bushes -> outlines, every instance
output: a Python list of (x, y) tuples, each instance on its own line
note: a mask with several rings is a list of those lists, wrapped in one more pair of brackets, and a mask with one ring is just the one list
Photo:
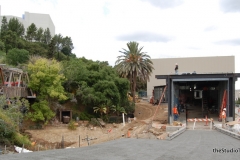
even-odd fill
[(0, 116), (0, 143), (4, 143), (6, 144), (10, 143), (10, 140), (12, 136), (16, 131), (12, 124), (10, 123), (8, 123), (2, 119), (1, 118), (1, 114)]
[(73, 120), (71, 120), (68, 125), (68, 129), (72, 130), (76, 130), (77, 125), (76, 127), (75, 123), (77, 123)]
[(78, 111), (80, 112), (73, 112), (73, 117), (72, 118), (76, 120), (77, 116), (79, 119), (79, 120), (83, 120), (90, 121), (91, 118), (94, 118), (94, 116), (86, 112), (82, 112)]
[(7, 63), (11, 65), (16, 66), (19, 64), (26, 63), (29, 59), (29, 52), (27, 50), (14, 48), (14, 49), (9, 50), (8, 54), (6, 55), (6, 59)]
[(131, 102), (129, 102), (125, 108), (126, 113), (134, 113), (135, 111), (135, 103)]
[[(19, 133), (19, 124), (23, 118), (24, 115), (20, 112), (22, 106), (22, 102), (25, 102), (24, 104), (27, 105), (27, 103), (22, 99), (22, 101), (16, 100), (14, 102), (14, 106), (12, 103), (10, 106), (9, 104), (7, 109), (2, 109), (2, 107), (0, 109), (0, 143), (2, 143), (6, 145), (14, 144), (18, 145), (22, 145), (22, 144), (26, 145), (30, 144), (30, 142), (27, 137), (24, 136)], [(6, 100), (5, 96), (0, 96), (0, 106), (3, 106), (6, 104)]]
[(14, 142), (15, 145), (22, 146), (24, 143), (24, 146), (30, 146), (31, 144), (31, 143), (28, 137), (26, 136), (20, 135), (22, 134), (15, 132), (17, 133), (14, 133), (12, 138)]
[(9, 144), (13, 144), (21, 146), (24, 144), (26, 146), (30, 145), (30, 139), (29, 141), (28, 137), (24, 136), (17, 132), (17, 131), (12, 123), (13, 122), (7, 122), (1, 119), (0, 120), (0, 143), (3, 143), (9, 145)]

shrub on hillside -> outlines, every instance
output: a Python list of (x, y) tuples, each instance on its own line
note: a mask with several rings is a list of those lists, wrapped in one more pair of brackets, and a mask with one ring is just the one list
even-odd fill
[(24, 147), (25, 145), (26, 147), (31, 145), (31, 143), (28, 137), (26, 136), (24, 136), (17, 132), (16, 131), (13, 135), (12, 139), (13, 139), (15, 145), (20, 146), (22, 146), (24, 143)]
[(77, 125), (76, 127), (75, 123), (77, 123), (73, 120), (71, 120), (68, 125), (68, 129), (72, 130), (76, 130)]

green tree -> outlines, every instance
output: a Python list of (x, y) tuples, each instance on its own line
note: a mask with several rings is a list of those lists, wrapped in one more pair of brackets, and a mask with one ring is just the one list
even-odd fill
[(10, 65), (17, 66), (18, 64), (22, 64), (27, 62), (29, 59), (29, 53), (28, 51), (24, 49), (19, 49), (15, 48), (8, 51), (10, 52), (6, 55), (6, 62)]
[(54, 58), (58, 60), (58, 61), (67, 60), (70, 58), (68, 57), (64, 54), (62, 52), (58, 52), (58, 54), (54, 54)]
[(84, 105), (88, 111), (93, 111), (93, 106), (98, 107), (107, 103), (107, 106), (116, 105), (123, 107), (127, 103), (122, 103), (127, 101), (127, 92), (129, 89), (129, 83), (127, 79), (123, 78), (119, 78), (119, 77), (115, 69), (109, 66), (107, 62), (103, 62), (88, 60), (84, 58), (70, 58), (70, 61), (62, 61), (63, 68), (63, 72), (67, 79), (64, 84), (65, 89), (69, 92), (73, 93), (76, 97), (79, 103)]
[(117, 72), (123, 77), (125, 77), (129, 79), (131, 87), (131, 92), (133, 96), (133, 101), (135, 104), (135, 98), (136, 86), (137, 78), (139, 78), (141, 80), (147, 80), (152, 72), (153, 68), (153, 64), (151, 60), (150, 61), (150, 56), (148, 55), (144, 52), (142, 52), (143, 47), (138, 47), (139, 44), (136, 42), (128, 42), (127, 45), (128, 49), (123, 49), (123, 51), (118, 51), (123, 54), (117, 57), (118, 58), (116, 62), (115, 61)]
[(1, 27), (0, 34), (0, 38), (1, 38), (5, 35), (8, 30), (8, 24), (7, 19), (4, 15), (3, 17)]
[(41, 42), (41, 41), (43, 38), (43, 32), (44, 32), (43, 28), (40, 27), (37, 31), (36, 33), (35, 40), (35, 41), (40, 42)]
[(51, 120), (55, 115), (55, 113), (50, 109), (49, 104), (46, 100), (43, 99), (39, 101), (34, 103), (31, 107), (32, 112), (30, 112), (28, 113), (28, 117), (33, 121), (38, 123), (43, 120), (44, 124), (47, 124), (49, 120)]
[(57, 55), (58, 54), (57, 58), (59, 61), (59, 55), (61, 51), (63, 46), (62, 43), (63, 38), (61, 34), (56, 34), (53, 38), (55, 42), (55, 47)]
[(0, 40), (0, 51), (4, 51), (5, 50), (5, 46), (3, 42)]
[(43, 36), (41, 42), (47, 44), (48, 45), (51, 41), (52, 38), (49, 28), (48, 28), (44, 30)]
[(28, 41), (33, 42), (31, 41), (36, 39), (37, 32), (37, 28), (35, 24), (33, 22), (27, 29), (26, 36), (25, 36)]
[(53, 38), (52, 38), (50, 43), (48, 44), (48, 48), (47, 57), (51, 59), (52, 58), (53, 58), (56, 51), (56, 40)]
[(21, 49), (26, 49), (26, 43), (27, 41), (26, 40), (21, 38), (17, 38), (17, 43), (16, 41), (17, 45), (16, 43), (16, 48)]
[(61, 65), (55, 60), (50, 60), (43, 58), (39, 59), (36, 59), (36, 61), (30, 61), (28, 65), (28, 71), (30, 75), (30, 81), (28, 85), (36, 94), (37, 96), (37, 102), (34, 103), (32, 108), (33, 112), (29, 113), (28, 116), (31, 120), (36, 121), (43, 121), (46, 125), (48, 122), (55, 114), (51, 109), (49, 105), (52, 101), (59, 100), (59, 101), (67, 99), (66, 94), (62, 85), (62, 84), (65, 79), (64, 75), (60, 73), (61, 71)]
[(22, 23), (16, 18), (11, 18), (8, 23), (8, 30), (10, 30), (15, 33), (17, 33), (15, 34), (19, 37), (23, 37), (24, 33), (25, 33), (25, 29)]
[(17, 44), (17, 40), (18, 40), (16, 33), (10, 30), (8, 30), (1, 39), (2, 39), (3, 44), (4, 42), (6, 54), (8, 53), (8, 50), (15, 48), (16, 48)]
[(62, 39), (62, 47), (61, 51), (66, 55), (68, 56), (72, 54), (72, 50), (74, 49), (73, 43), (71, 37), (67, 37), (69, 36), (65, 37)]
[(30, 55), (39, 55), (43, 57), (46, 57), (47, 55), (48, 50), (47, 49), (47, 45), (44, 44), (39, 42), (30, 42), (26, 41), (25, 44), (25, 49), (29, 51)]

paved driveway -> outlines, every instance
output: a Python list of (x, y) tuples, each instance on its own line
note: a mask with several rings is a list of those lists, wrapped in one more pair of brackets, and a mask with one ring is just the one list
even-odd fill
[(213, 131), (207, 130), (187, 130), (182, 134), (171, 141), (163, 140), (137, 139), (131, 139), (125, 138), (116, 140), (101, 144), (86, 147), (70, 149), (64, 149), (44, 151), (30, 153), (26, 153), (9, 155), (0, 155), (0, 160), (23, 160), (27, 159), (34, 160), (61, 160), (66, 159), (73, 160), (77, 159), (84, 160), (167, 160), (171, 159), (178, 160), (202, 160), (213, 159), (222, 160), (220, 159), (229, 160), (240, 160), (240, 141), (221, 133), (214, 130)]

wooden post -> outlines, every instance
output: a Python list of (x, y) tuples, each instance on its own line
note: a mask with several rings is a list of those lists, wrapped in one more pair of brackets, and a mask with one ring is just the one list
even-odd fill
[(90, 145), (88, 135), (87, 134), (87, 139), (88, 147)]

